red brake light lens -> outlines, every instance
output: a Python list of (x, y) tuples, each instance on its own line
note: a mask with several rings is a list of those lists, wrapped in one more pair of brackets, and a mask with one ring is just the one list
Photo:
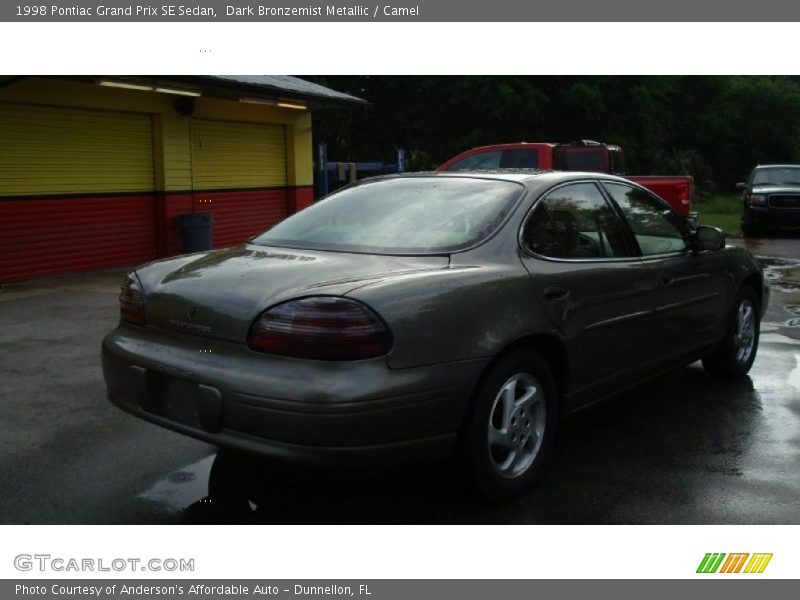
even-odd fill
[(144, 291), (135, 272), (130, 272), (126, 277), (123, 283), (119, 297), (121, 320), (138, 325), (145, 325), (145, 316)]
[(391, 334), (381, 319), (367, 306), (350, 299), (328, 296), (319, 296), (290, 301), (274, 306), (263, 313), (250, 329), (249, 344), (252, 349), (269, 353), (302, 358), (324, 360), (354, 360), (378, 357), (387, 354), (392, 344)]

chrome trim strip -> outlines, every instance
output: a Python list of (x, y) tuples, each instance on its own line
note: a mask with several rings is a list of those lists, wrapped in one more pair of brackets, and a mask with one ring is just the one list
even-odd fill
[(586, 331), (614, 324), (641, 317), (651, 315), (655, 313), (655, 309), (648, 309), (650, 310), (639, 311), (622, 315), (608, 319), (596, 322), (585, 327), (585, 331)]
[(708, 300), (721, 295), (721, 292), (715, 292), (699, 296), (686, 300), (656, 307), (655, 312), (660, 313), (666, 312)]

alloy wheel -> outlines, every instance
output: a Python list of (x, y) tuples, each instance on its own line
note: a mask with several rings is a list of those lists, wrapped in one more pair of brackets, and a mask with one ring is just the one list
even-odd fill
[(744, 299), (739, 305), (737, 312), (736, 330), (734, 336), (734, 344), (736, 355), (736, 360), (740, 363), (747, 363), (753, 351), (755, 340), (755, 310), (753, 304), (749, 299)]
[(541, 448), (546, 422), (546, 406), (543, 389), (535, 377), (527, 373), (517, 373), (509, 378), (501, 387), (495, 398), (489, 414), (488, 429), (488, 449), (491, 461), (497, 473), (506, 478), (516, 478), (524, 474), (532, 465)]

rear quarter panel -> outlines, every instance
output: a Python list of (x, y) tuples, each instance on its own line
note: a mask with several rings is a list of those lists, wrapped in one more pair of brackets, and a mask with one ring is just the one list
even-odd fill
[(396, 277), (362, 287), (349, 293), (350, 297), (363, 301), (379, 313), (389, 325), (394, 337), (393, 347), (387, 358), (390, 367), (398, 369), (495, 356), (514, 341), (533, 333), (553, 331), (553, 327), (540, 308), (528, 275), (520, 261), (497, 264), (465, 265), (454, 264), (451, 268), (435, 272)]

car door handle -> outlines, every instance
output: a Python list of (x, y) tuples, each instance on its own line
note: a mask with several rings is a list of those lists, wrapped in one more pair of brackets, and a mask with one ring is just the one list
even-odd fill
[(546, 286), (544, 290), (544, 297), (546, 301), (551, 302), (556, 302), (564, 300), (568, 297), (570, 293), (568, 289), (560, 285), (556, 284), (551, 284)]
[(657, 280), (657, 287), (667, 287), (673, 284), (674, 280), (673, 277), (665, 273), (663, 273), (658, 275)]

